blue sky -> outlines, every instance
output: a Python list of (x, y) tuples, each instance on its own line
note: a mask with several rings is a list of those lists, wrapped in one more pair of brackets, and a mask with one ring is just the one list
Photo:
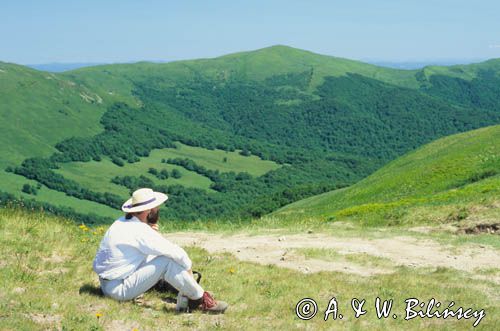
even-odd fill
[(267, 0), (196, 1), (142, 0), (30, 1), (2, 1), (0, 9), (0, 61), (28, 64), (59, 62), (127, 62), (143, 60), (166, 61), (217, 56), (233, 52), (256, 49), (278, 44), (283, 44), (319, 53), (361, 60), (408, 61), (463, 59), (484, 59), (500, 57), (500, 1), (426, 0), (321, 1)]

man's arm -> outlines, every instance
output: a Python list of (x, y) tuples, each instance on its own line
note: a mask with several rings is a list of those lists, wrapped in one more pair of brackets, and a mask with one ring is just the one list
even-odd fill
[(138, 236), (138, 249), (145, 254), (150, 255), (163, 255), (172, 258), (176, 262), (182, 266), (187, 270), (191, 270), (192, 264), (190, 259), (184, 249), (177, 245), (169, 241), (156, 231), (147, 230), (147, 227), (146, 230)]
[[(157, 223), (147, 223), (152, 229), (158, 232), (159, 232), (159, 224)], [(192, 269), (188, 269), (190, 270), (187, 270), (189, 274), (193, 277), (194, 277)]]

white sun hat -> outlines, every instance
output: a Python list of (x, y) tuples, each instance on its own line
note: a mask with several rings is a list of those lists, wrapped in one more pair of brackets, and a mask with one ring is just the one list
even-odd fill
[(139, 212), (154, 208), (160, 205), (168, 199), (168, 197), (166, 194), (159, 192), (155, 192), (149, 188), (141, 188), (132, 193), (132, 197), (125, 202), (122, 206), (122, 211), (128, 213)]

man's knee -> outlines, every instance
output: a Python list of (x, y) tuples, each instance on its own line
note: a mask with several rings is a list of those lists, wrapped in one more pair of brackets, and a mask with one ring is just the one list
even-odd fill
[(110, 291), (108, 288), (107, 292), (104, 288), (101, 287), (102, 290), (105, 296), (106, 296), (117, 301), (127, 301), (133, 299), (133, 297), (130, 297), (130, 294), (126, 293), (122, 285), (121, 285), (114, 288)]
[(176, 262), (170, 258), (162, 255), (163, 256), (158, 256), (153, 259), (152, 259), (150, 263), (153, 263), (160, 266), (160, 265), (165, 267), (165, 268), (170, 266), (172, 264), (176, 264)]
[(164, 267), (165, 273), (167, 273), (171, 275), (179, 274), (184, 271), (188, 272), (187, 271), (186, 269), (174, 260), (168, 257), (164, 256), (159, 256), (152, 260), (153, 264), (154, 262), (157, 266), (161, 266)]

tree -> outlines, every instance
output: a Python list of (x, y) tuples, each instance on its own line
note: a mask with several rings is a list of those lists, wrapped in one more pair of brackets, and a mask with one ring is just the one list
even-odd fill
[(239, 154), (243, 156), (250, 156), (251, 154), (251, 152), (247, 149), (246, 148), (242, 150)]
[(123, 167), (124, 165), (124, 163), (122, 159), (116, 157), (112, 157), (112, 160), (111, 161), (118, 166)]
[(24, 184), (22, 188), (22, 192), (27, 193), (25, 194), (29, 194), (36, 195), (37, 193), (37, 188), (28, 184)]
[(169, 178), (169, 175), (168, 170), (164, 169), (163, 168), (160, 172), (159, 177), (159, 179), (165, 179)]
[(178, 179), (182, 177), (182, 176), (181, 172), (177, 169), (173, 169), (171, 173), (171, 176), (176, 179)]

